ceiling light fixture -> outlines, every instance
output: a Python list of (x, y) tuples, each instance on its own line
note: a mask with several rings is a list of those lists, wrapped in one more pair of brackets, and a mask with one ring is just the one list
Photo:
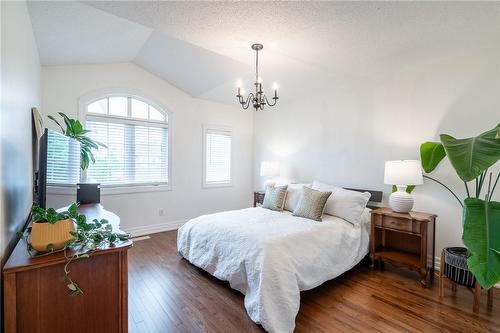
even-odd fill
[(258, 67), (258, 57), (259, 51), (263, 49), (263, 44), (254, 44), (250, 47), (256, 51), (256, 64), (255, 89), (255, 94), (251, 92), (245, 100), (243, 97), (244, 92), (241, 88), (240, 84), (238, 84), (238, 91), (236, 96), (243, 109), (247, 109), (251, 102), (256, 111), (264, 109), (265, 105), (272, 106), (276, 105), (277, 101), (279, 98), (277, 94), (277, 84), (274, 85), (274, 97), (272, 97), (273, 103), (270, 103), (262, 89), (262, 81), (259, 76)]

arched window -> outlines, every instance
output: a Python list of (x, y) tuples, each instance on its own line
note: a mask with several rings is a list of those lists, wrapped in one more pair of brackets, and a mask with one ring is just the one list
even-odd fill
[(94, 140), (105, 144), (108, 148), (100, 148), (95, 151), (95, 163), (90, 165), (87, 171), (87, 179), (98, 182), (105, 186), (165, 185), (169, 185), (169, 118), (167, 112), (157, 104), (138, 96), (113, 94), (90, 100), (83, 104), (86, 128), (91, 131), (88, 135)]

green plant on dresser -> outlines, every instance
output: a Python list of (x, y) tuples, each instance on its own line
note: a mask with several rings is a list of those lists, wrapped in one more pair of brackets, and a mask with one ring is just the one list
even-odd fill
[[(431, 173), (446, 156), (459, 177), (463, 182), (466, 190), (467, 196), (463, 201), (448, 187), (438, 180), (426, 175), (423, 177), (437, 182), (450, 191), (463, 208), (463, 232), (462, 239), (469, 252), (467, 262), (468, 267), (483, 288), (488, 289), (500, 281), (500, 202), (492, 201), (493, 195), (500, 178), (500, 172), (496, 175), (487, 171), (500, 160), (500, 123), (496, 127), (475, 137), (458, 139), (446, 134), (440, 134), (440, 142), (426, 142), (421, 145), (420, 151), (422, 166), (426, 173)], [(470, 181), (473, 184), (469, 190)], [(484, 195), (482, 189), (486, 189)]]
[[(64, 271), (63, 280), (66, 284), (68, 289), (68, 295), (73, 296), (83, 294), (82, 290), (75, 281), (71, 278), (69, 268), (71, 263), (75, 260), (89, 258), (91, 254), (103, 245), (112, 245), (119, 241), (128, 239), (128, 235), (114, 233), (112, 227), (105, 218), (100, 220), (95, 219), (91, 222), (87, 222), (86, 216), (77, 212), (78, 205), (74, 203), (69, 206), (67, 211), (59, 212), (52, 208), (44, 209), (35, 204), (32, 209), (33, 219), (32, 228), (28, 243), (28, 251), (31, 256), (31, 249), (33, 248), (39, 252), (45, 252), (46, 255), (54, 252), (60, 250), (64, 251), (66, 262), (64, 266)], [(57, 233), (53, 231), (57, 229)]]

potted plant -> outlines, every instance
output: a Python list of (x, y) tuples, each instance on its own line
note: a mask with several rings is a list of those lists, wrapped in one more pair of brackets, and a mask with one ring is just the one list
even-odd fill
[(86, 130), (78, 120), (69, 118), (65, 113), (59, 112), (58, 114), (62, 117), (66, 127), (65, 129), (53, 116), (48, 116), (48, 118), (54, 121), (60, 128), (63, 134), (76, 140), (80, 143), (81, 169), (83, 170), (87, 169), (91, 161), (95, 164), (95, 158), (92, 152), (93, 149), (98, 149), (100, 145), (102, 147), (107, 148), (107, 146), (102, 143), (93, 140), (85, 134), (91, 132), (88, 130)]
[(67, 212), (58, 212), (52, 208), (46, 210), (35, 204), (32, 209), (33, 219), (31, 230), (30, 244), (32, 248), (39, 252), (52, 252), (62, 250), (68, 241), (72, 241), (76, 238), (71, 234), (76, 230), (72, 219), (73, 217)]
[[(100, 220), (95, 219), (88, 223), (86, 216), (78, 213), (77, 208), (78, 204), (74, 203), (69, 206), (68, 211), (58, 212), (51, 208), (45, 210), (36, 205), (32, 209), (33, 217), (33, 221), (31, 233), (28, 244), (28, 251), (31, 256), (31, 248), (41, 252), (51, 253), (58, 250), (62, 250), (66, 259), (63, 279), (67, 286), (68, 290), (68, 295), (73, 296), (83, 294), (82, 289), (71, 279), (69, 267), (74, 260), (88, 258), (95, 251), (104, 246), (113, 246), (119, 241), (125, 240), (129, 238), (129, 234), (119, 234), (114, 232), (112, 227), (105, 218)], [(38, 225), (44, 224), (62, 228), (56, 232), (40, 229)], [(37, 243), (33, 240), (43, 239), (44, 240)]]
[[(499, 181), (500, 173), (494, 177), (492, 172), (487, 172), (500, 158), (500, 125), (475, 137), (462, 139), (458, 139), (446, 134), (440, 135), (440, 142), (426, 142), (421, 145), (420, 150), (422, 165), (426, 173), (431, 173), (446, 156), (459, 177), (463, 182), (468, 196), (462, 202), (452, 190), (440, 181), (426, 175), (423, 177), (437, 182), (450, 191), (463, 208), (463, 232), (462, 239), (468, 250), (467, 259), (467, 266), (482, 287), (488, 289), (500, 281), (500, 203), (492, 200), (495, 189)], [(469, 187), (469, 182), (473, 182), (472, 191)]]

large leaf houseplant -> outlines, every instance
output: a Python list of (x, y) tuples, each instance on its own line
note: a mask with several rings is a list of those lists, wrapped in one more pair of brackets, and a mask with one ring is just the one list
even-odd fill
[(475, 137), (458, 139), (446, 134), (440, 135), (440, 142), (426, 142), (421, 145), (420, 150), (422, 166), (426, 173), (431, 173), (446, 156), (464, 184), (467, 196), (462, 202), (452, 190), (441, 182), (427, 175), (423, 176), (444, 185), (447, 190), (451, 192), (463, 208), (463, 232), (462, 239), (469, 252), (467, 260), (468, 267), (482, 287), (488, 289), (500, 281), (500, 203), (492, 200), (495, 189), (499, 182), (500, 172), (495, 175), (487, 170), (494, 166), (500, 158), (500, 123), (496, 127)]
[(66, 127), (65, 129), (54, 117), (49, 115), (48, 118), (55, 122), (60, 128), (63, 134), (76, 140), (80, 143), (80, 161), (81, 169), (84, 170), (88, 168), (90, 164), (90, 161), (95, 164), (95, 158), (92, 151), (94, 149), (98, 149), (100, 145), (101, 147), (108, 148), (104, 144), (94, 140), (86, 135), (91, 131), (84, 128), (82, 124), (78, 120), (70, 118), (65, 114), (61, 112), (59, 114), (62, 118)]

